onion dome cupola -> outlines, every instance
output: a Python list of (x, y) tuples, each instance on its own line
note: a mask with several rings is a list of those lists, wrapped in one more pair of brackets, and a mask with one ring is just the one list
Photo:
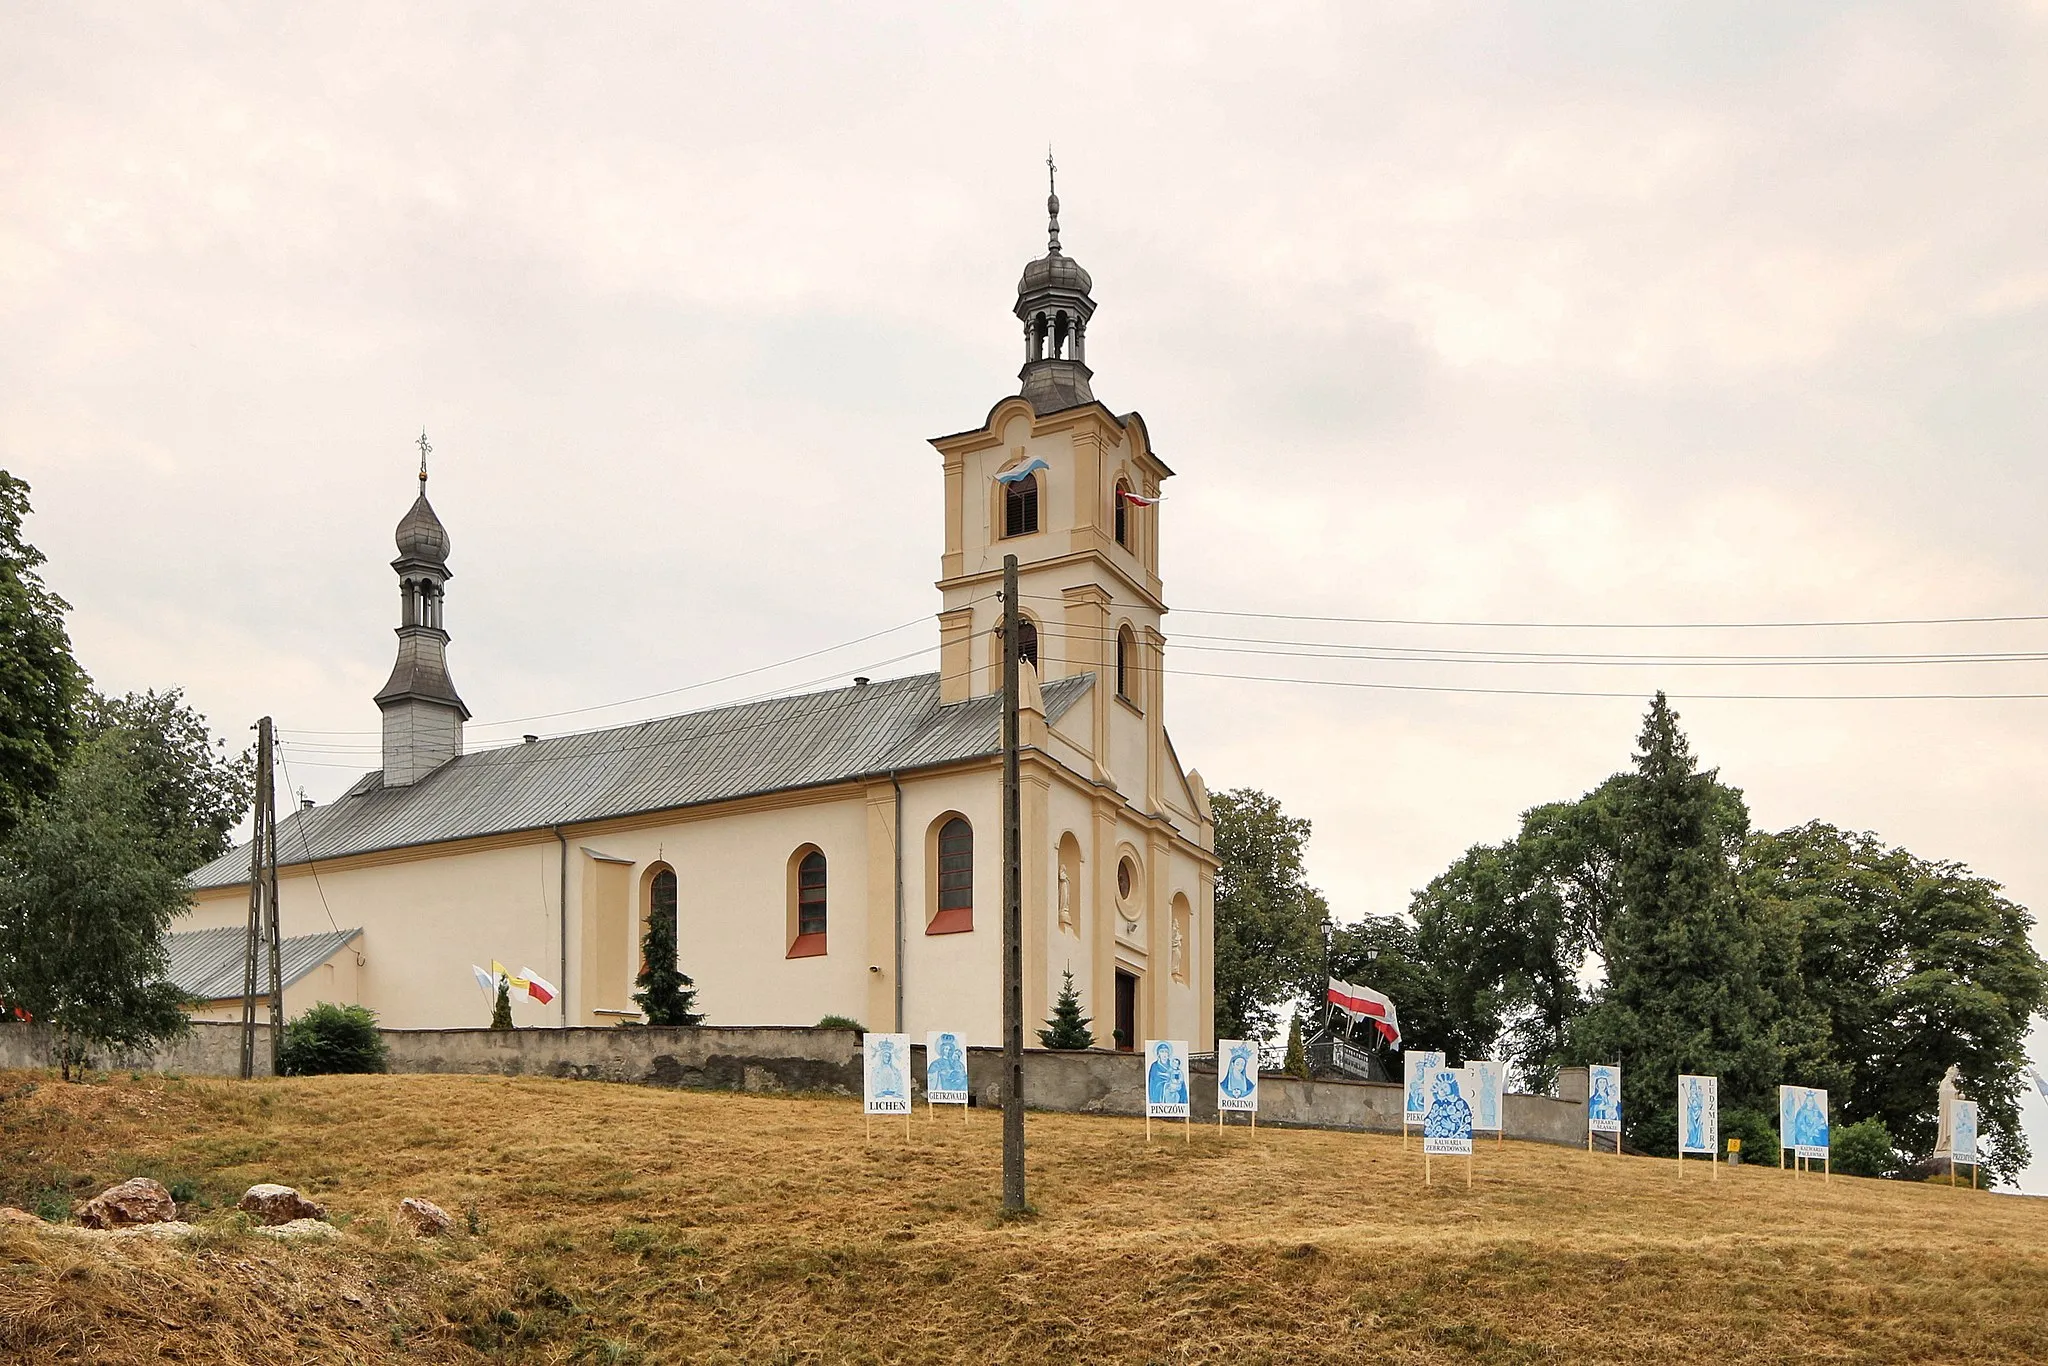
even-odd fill
[(391, 564), (401, 583), (401, 617), (398, 652), (390, 677), (374, 699), (383, 715), (383, 780), (385, 787), (410, 785), (463, 752), (463, 725), (471, 715), (452, 683), (446, 661), (447, 634), (443, 616), (446, 581), (453, 576), (446, 563), (451, 539), (426, 497), (428, 443), (421, 434), (420, 493), (394, 532), (398, 556)]
[(1046, 255), (1027, 264), (1019, 283), (1015, 314), (1024, 325), (1025, 363), (1020, 373), (1021, 393), (1041, 415), (1094, 401), (1090, 383), (1092, 372), (1085, 363), (1086, 330), (1095, 308), (1090, 274), (1061, 249), (1055, 165), (1049, 152), (1048, 247)]

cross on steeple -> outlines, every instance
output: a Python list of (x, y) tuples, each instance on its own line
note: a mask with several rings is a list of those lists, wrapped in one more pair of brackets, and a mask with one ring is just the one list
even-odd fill
[(429, 443), (426, 431), (423, 426), (421, 435), (417, 443), (421, 453), (418, 477), (423, 489), (428, 480), (427, 458), (432, 448)]
[(1058, 256), (1061, 251), (1058, 216), (1059, 212), (1059, 202), (1056, 190), (1056, 165), (1054, 160), (1052, 147), (1049, 142), (1047, 160), (1049, 189), (1048, 204), (1049, 224), (1048, 228), (1049, 240), (1048, 255)]

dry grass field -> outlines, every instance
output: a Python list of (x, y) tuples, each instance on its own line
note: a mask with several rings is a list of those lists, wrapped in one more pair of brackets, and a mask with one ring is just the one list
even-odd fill
[[(2048, 1203), (1873, 1181), (1691, 1167), (1515, 1143), (1481, 1152), (1470, 1192), (1454, 1160), (1424, 1189), (1421, 1156), (1394, 1138), (1287, 1131), (1161, 1131), (1148, 1148), (1141, 1121), (1056, 1115), (1030, 1117), (1032, 1218), (998, 1220), (999, 1122), (992, 1112), (881, 1126), (866, 1144), (856, 1103), (668, 1091), (592, 1083), (408, 1076), (233, 1082), (122, 1077), (89, 1086), (0, 1073), (0, 1201), (53, 1208), (130, 1174), (154, 1175), (189, 1200), (202, 1232), (183, 1242), (106, 1242), (0, 1225), (0, 1360), (34, 1363), (538, 1362), (1653, 1361), (2048, 1361)], [(247, 1232), (227, 1210), (257, 1180), (291, 1183), (327, 1203), (343, 1235), (329, 1244), (282, 1244)], [(414, 1194), (457, 1214), (457, 1236), (424, 1243), (394, 1227), (395, 1203)]]

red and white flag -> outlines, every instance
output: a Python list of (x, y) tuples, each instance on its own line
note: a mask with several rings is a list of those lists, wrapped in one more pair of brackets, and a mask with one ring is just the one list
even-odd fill
[(1119, 487), (1117, 491), (1120, 497), (1126, 502), (1141, 507), (1150, 507), (1166, 500), (1165, 496), (1145, 497), (1134, 492), (1127, 487)]
[(1374, 1025), (1389, 1044), (1399, 1046), (1401, 1035), (1396, 1008), (1390, 998), (1380, 992), (1331, 978), (1326, 997), (1329, 1004), (1343, 1011), (1353, 1023), (1368, 1021)]
[(522, 967), (521, 976), (524, 980), (525, 988), (530, 998), (542, 1004), (550, 1003), (556, 996), (556, 989), (529, 968)]

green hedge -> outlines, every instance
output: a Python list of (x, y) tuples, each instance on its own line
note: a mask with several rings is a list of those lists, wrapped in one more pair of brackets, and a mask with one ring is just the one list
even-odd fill
[(345, 1073), (380, 1073), (388, 1071), (388, 1049), (377, 1026), (375, 1013), (364, 1006), (318, 1003), (286, 1025), (279, 1055), (280, 1070), (286, 1075), (300, 1076)]

